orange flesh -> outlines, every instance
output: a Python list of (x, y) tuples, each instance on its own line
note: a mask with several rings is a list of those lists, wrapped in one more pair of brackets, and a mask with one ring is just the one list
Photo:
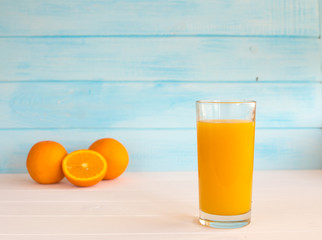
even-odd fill
[(80, 155), (81, 154), (70, 156), (66, 165), (67, 165), (67, 169), (70, 174), (78, 178), (90, 178), (97, 175), (101, 172), (104, 167), (103, 162), (96, 156), (91, 153), (88, 153), (84, 152)]

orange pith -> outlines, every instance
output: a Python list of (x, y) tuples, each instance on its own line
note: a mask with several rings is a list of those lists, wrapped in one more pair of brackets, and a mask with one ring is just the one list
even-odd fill
[(102, 155), (94, 151), (90, 150), (78, 150), (69, 154), (64, 158), (63, 163), (63, 170), (66, 177), (70, 182), (78, 186), (91, 186), (97, 183), (102, 180), (105, 175), (107, 169), (107, 165), (106, 161)]

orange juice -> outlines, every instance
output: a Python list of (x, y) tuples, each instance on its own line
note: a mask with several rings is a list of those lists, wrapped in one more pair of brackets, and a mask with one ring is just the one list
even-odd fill
[(200, 210), (208, 214), (221, 215), (237, 215), (247, 213), (251, 207), (252, 179), (254, 147), (255, 122), (246, 120), (205, 120), (197, 122), (198, 154), (199, 188), (199, 196)]

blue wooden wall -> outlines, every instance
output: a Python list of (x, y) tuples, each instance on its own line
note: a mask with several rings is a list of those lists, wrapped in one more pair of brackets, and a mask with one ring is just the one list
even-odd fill
[(320, 0), (197, 0), (74, 0), (0, 0), (0, 173), (26, 172), (25, 162), (28, 151), (35, 142), (42, 140), (52, 140), (60, 142), (70, 151), (88, 147), (94, 140), (104, 137), (115, 137), (127, 147), (130, 157), (129, 171), (176, 171), (197, 170), (195, 115), (195, 101), (199, 99), (257, 99), (257, 118), (255, 164), (255, 169), (322, 169), (322, 130), (321, 37), (319, 10)]

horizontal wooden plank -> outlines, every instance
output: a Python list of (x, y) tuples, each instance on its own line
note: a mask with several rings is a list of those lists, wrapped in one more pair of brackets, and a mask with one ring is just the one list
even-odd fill
[(318, 0), (250, 0), (246, 1), (234, 0), (215, 0), (162, 1), (158, 0), (154, 1), (140, 0), (135, 1), (125, 0), (115, 2), (111, 0), (107, 1), (100, 0), (92, 1), (88, 0), (76, 1), (50, 0), (43, 1), (39, 0), (26, 1), (22, 0), (1, 0), (0, 19), (0, 35), (5, 36), (20, 35), (24, 36), (51, 35), (161, 35), (203, 34), (208, 35), (253, 35), (310, 36), (318, 37), (319, 31)]
[(0, 83), (0, 111), (2, 115), (0, 119), (0, 125), (2, 129), (7, 128), (115, 128), (195, 128), (195, 101), (201, 99), (253, 99), (257, 101), (257, 127), (321, 127), (322, 117), (322, 84), (315, 84), (249, 83), (191, 83), (138, 82), (134, 83), (102, 82), (30, 82), (26, 83)]
[[(192, 172), (146, 172), (134, 173), (127, 172), (119, 178), (112, 181), (104, 181), (90, 188), (78, 188), (67, 183), (66, 179), (56, 185), (41, 185), (33, 182), (27, 174), (1, 174), (0, 178), (3, 182), (0, 186), (1, 193), (0, 200), (0, 216), (63, 216), (104, 216), (108, 217), (119, 216), (167, 216), (171, 217), (186, 214), (196, 215), (198, 211), (198, 182), (197, 171)], [(292, 209), (296, 209), (299, 215), (322, 214), (321, 202), (322, 198), (322, 192), (317, 190), (322, 182), (321, 171), (303, 171), (293, 171), (289, 173), (284, 171), (254, 171), (253, 204), (254, 211), (266, 210), (279, 212), (279, 216), (286, 214)], [(303, 200), (311, 208), (303, 209)], [(290, 199), (297, 199), (297, 201), (290, 201)], [(288, 190), (283, 191), (286, 185)], [(304, 193), (298, 197), (299, 192)], [(284, 175), (281, 181), (282, 173)]]
[[(21, 202), (1, 202), (0, 211), (2, 215), (10, 216), (15, 215), (31, 215), (35, 216), (44, 215), (58, 215), (62, 216), (71, 215), (80, 215), (84, 216), (88, 215), (123, 216), (147, 216), (164, 215), (171, 216), (186, 212), (186, 213), (191, 212), (191, 208), (195, 208), (195, 213), (198, 205), (198, 201), (185, 202), (185, 204), (179, 203), (182, 207), (178, 211), (178, 202), (157, 201), (148, 197), (146, 202), (134, 202), (126, 203), (125, 207), (120, 207), (120, 202), (81, 202), (83, 203), (75, 202), (27, 202), (29, 203)], [(109, 194), (107, 194), (105, 198), (109, 198)], [(151, 199), (151, 203), (147, 201)], [(127, 194), (128, 197), (131, 194)], [(320, 211), (321, 215), (322, 211)]]
[[(106, 216), (110, 217), (117, 216), (117, 217), (124, 216), (166, 216), (170, 217), (177, 216), (181, 214), (190, 213), (194, 215), (198, 215), (198, 195), (196, 190), (196, 195), (193, 195), (194, 201), (174, 201), (170, 198), (162, 201), (158, 200), (153, 194), (148, 195), (145, 191), (146, 196), (145, 201), (136, 202), (135, 200), (123, 203), (121, 200), (113, 202), (109, 201), (101, 202), (95, 202), (95, 200), (87, 202), (78, 202), (66, 201), (62, 202), (44, 201), (17, 202), (13, 201), (1, 202), (0, 211), (2, 216), (50, 216), (48, 215), (57, 216)], [(272, 200), (271, 199), (257, 203), (257, 199), (253, 197), (254, 207), (257, 209), (261, 208), (274, 209), (279, 212), (280, 215), (287, 214), (290, 208), (295, 209), (301, 209), (303, 202), (293, 202), (288, 199), (273, 201), (277, 204), (272, 205)], [(311, 206), (304, 214), (322, 214), (321, 203), (322, 198), (320, 193), (319, 198), (314, 198), (310, 195), (307, 202)], [(32, 194), (34, 194), (34, 199), (38, 197), (39, 193), (20, 191), (18, 193), (28, 197)], [(123, 195), (131, 199), (133, 195), (142, 194), (142, 192), (132, 192)], [(56, 195), (52, 193), (48, 195), (53, 199), (56, 199)], [(9, 195), (13, 192), (5, 191), (4, 190), (3, 194)], [(106, 194), (105, 198), (108, 200), (111, 194)], [(81, 200), (84, 194), (84, 192), (83, 195), (78, 194)], [(174, 190), (169, 192), (175, 194)], [(69, 195), (65, 193), (65, 198)], [(89, 193), (95, 196), (97, 194)]]
[[(176, 172), (131, 172), (127, 171), (116, 179), (103, 181), (96, 185), (89, 188), (80, 188), (70, 184), (65, 178), (58, 184), (45, 185), (39, 184), (33, 181), (28, 174), (15, 174), (11, 176), (7, 174), (0, 174), (0, 178), (6, 178), (6, 180), (0, 187), (2, 193), (0, 197), (0, 203), (9, 204), (14, 201), (17, 204), (26, 202), (30, 205), (40, 203), (37, 207), (40, 213), (42, 203), (63, 205), (74, 204), (74, 206), (66, 210), (70, 213), (79, 207), (76, 206), (84, 206), (83, 213), (87, 212), (90, 215), (96, 211), (100, 211), (104, 215), (108, 215), (102, 210), (114, 206), (115, 210), (112, 215), (119, 215), (116, 211), (124, 211), (120, 209), (117, 210), (117, 205), (121, 203), (125, 205), (132, 205), (134, 208), (124, 215), (159, 215), (163, 210), (169, 214), (174, 214), (170, 210), (171, 206), (180, 202), (184, 203), (189, 212), (197, 200), (197, 173), (188, 171), (175, 173)], [(0, 215), (10, 215), (14, 212), (9, 213), (4, 211), (0, 211)], [(183, 184), (189, 184), (190, 188), (181, 188)], [(160, 211), (153, 209), (158, 205)], [(67, 214), (62, 214), (62, 208), (59, 215), (69, 215)], [(142, 209), (144, 204), (146, 204), (146, 208)], [(176, 178), (180, 175), (180, 181)], [(140, 214), (139, 209), (144, 210)], [(169, 209), (165, 210), (167, 204)], [(86, 206), (88, 206), (88, 210), (85, 210)], [(181, 189), (178, 195), (178, 189)], [(22, 200), (20, 196), (24, 196)]]
[[(1, 204), (47, 204), (53, 203), (57, 204), (72, 203), (77, 204), (69, 210), (73, 212), (77, 205), (88, 204), (102, 204), (102, 208), (118, 203), (127, 204), (151, 204), (150, 206), (161, 203), (174, 204), (179, 202), (183, 202), (189, 206), (198, 200), (198, 173), (195, 169), (194, 171), (183, 171), (135, 172), (131, 172), (127, 171), (118, 178), (111, 181), (101, 181), (100, 183), (89, 188), (79, 188), (74, 186), (64, 179), (58, 184), (46, 185), (38, 184), (32, 180), (27, 173), (19, 174), (0, 174), (0, 179), (6, 179), (0, 182), (0, 189), (3, 194), (0, 197)], [(294, 198), (298, 194), (299, 190), (309, 192), (309, 199), (314, 203), (321, 198), (321, 191), (315, 191), (321, 180), (321, 170), (311, 170), (271, 171), (254, 170), (254, 181), (253, 198), (265, 205), (267, 201), (278, 201), (285, 202), (290, 198)], [(274, 195), (269, 192), (276, 188), (285, 188), (286, 185), (289, 191), (284, 191)], [(95, 208), (88, 209), (88, 214), (91, 215), (90, 211), (96, 211)], [(273, 204), (265, 208), (274, 208)], [(10, 215), (1, 211), (2, 215)], [(39, 205), (39, 212), (42, 209)], [(45, 211), (52, 211), (49, 208)], [(281, 182), (282, 175), (284, 179)], [(177, 193), (180, 188), (180, 194)], [(20, 196), (24, 196), (23, 200)], [(137, 215), (133, 211), (132, 214)]]
[[(141, 216), (101, 216), (97, 215), (87, 216), (75, 216), (71, 215), (63, 216), (32, 216), (28, 215), (10, 216), (0, 216), (0, 221), (2, 228), (2, 234), (71, 234), (92, 234), (97, 233), (99, 234), (106, 233), (118, 235), (120, 234), (165, 233), (177, 233), (181, 234), (188, 231), (193, 233), (200, 232), (211, 232), (213, 229), (203, 227), (198, 222), (197, 213), (186, 212), (178, 215), (152, 216), (153, 215)], [(314, 232), (320, 232), (322, 227), (321, 221), (311, 221), (319, 218), (321, 212), (310, 211), (309, 214), (302, 215), (298, 218), (298, 212), (293, 210), (288, 209), (287, 214), (282, 214), (278, 211), (280, 208), (265, 210), (265, 208), (260, 208), (257, 212), (253, 211), (253, 224), (245, 228), (234, 230), (245, 234), (251, 231), (262, 232), (266, 232), (269, 225), (269, 231), (273, 232), (282, 231), (299, 231), (299, 229), (309, 229)]]
[(234, 38), (220, 37), (216, 38), (200, 37), (170, 37), (158, 38), (140, 37), (136, 38), (126, 37), (113, 37), (110, 38), (0, 38), (0, 81), (22, 81), (65, 80), (72, 81), (76, 80), (133, 81), (167, 80), (174, 81), (307, 81), (319, 81), (320, 67), (320, 44), (319, 39), (275, 38)]
[[(127, 171), (188, 171), (197, 169), (197, 158), (196, 133), (194, 129), (178, 130), (179, 129), (167, 130), (162, 129), (158, 130), (108, 129), (86, 130), (75, 129), (73, 130), (1, 130), (0, 151), (2, 155), (0, 163), (0, 172), (5, 173), (9, 173), (26, 172), (25, 162), (28, 152), (33, 144), (42, 140), (52, 140), (60, 142), (66, 147), (69, 152), (74, 150), (88, 148), (89, 145), (96, 140), (103, 137), (111, 137), (117, 139), (123, 143), (129, 151), (130, 161)], [(255, 156), (255, 169), (322, 169), (322, 163), (321, 158), (322, 154), (322, 131), (319, 129), (291, 129), (287, 130), (277, 129), (257, 129), (256, 133)]]
[[(26, 174), (9, 175), (5, 174), (0, 174), (1, 190), (0, 219), (1, 231), (0, 236), (32, 236), (36, 235), (47, 237), (68, 235), (73, 237), (85, 235), (97, 237), (106, 236), (117, 239), (121, 236), (131, 239), (149, 236), (158, 240), (158, 236), (182, 237), (189, 233), (192, 239), (200, 239), (200, 236), (207, 236), (228, 238), (233, 236), (253, 239), (255, 233), (265, 235), (268, 230), (272, 237), (276, 232), (290, 238), (289, 233), (298, 232), (300, 236), (303, 232), (307, 232), (313, 236), (320, 235), (322, 227), (321, 221), (317, 221), (322, 213), (321, 205), (322, 195), (320, 188), (322, 181), (321, 171), (254, 171), (254, 192), (252, 212), (252, 222), (248, 227), (227, 231), (202, 227), (197, 221), (198, 211), (197, 172), (125, 173), (123, 181), (104, 182), (91, 188), (69, 188), (67, 184), (47, 185), (40, 185), (29, 182)], [(115, 191), (108, 188), (112, 185), (125, 195), (115, 197), (115, 202), (109, 202), (109, 199)], [(148, 207), (139, 207), (135, 196), (139, 196), (146, 201)], [(99, 204), (106, 203), (99, 214), (97, 210)], [(169, 205), (177, 207), (172, 211), (163, 209)], [(64, 195), (59, 193), (65, 193), (65, 201), (61, 202), (59, 197)], [(90, 194), (94, 200), (81, 202), (85, 197), (87, 201)], [(12, 199), (4, 203), (3, 198)], [(33, 195), (33, 202), (28, 198)], [(22, 212), (18, 213), (19, 207)], [(144, 194), (138, 190), (143, 190)]]
[(270, 240), (274, 239), (283, 240), (301, 240), (305, 239), (316, 240), (320, 240), (322, 234), (322, 230), (311, 231), (299, 230), (288, 231), (288, 230), (273, 232), (249, 232), (246, 234), (234, 231), (222, 231), (218, 229), (212, 232), (190, 232), (186, 231), (185, 233), (160, 233), (124, 234), (126, 233), (116, 234), (101, 233), (99, 234), (95, 233), (91, 234), (1, 234), (0, 232), (0, 236), (7, 240), (55, 240), (59, 239), (78, 240), (88, 240), (89, 238), (92, 240), (106, 240), (107, 238), (110, 240), (162, 240), (166, 239), (171, 240), (198, 240), (221, 239), (227, 239), (242, 240), (247, 238), (247, 240)]
[[(66, 233), (75, 234), (84, 234), (84, 235), (108, 233), (112, 235), (129, 234), (156, 233), (181, 234), (187, 232), (197, 233), (210, 232), (214, 231), (214, 229), (202, 227), (197, 221), (197, 215), (192, 216), (188, 215), (181, 215), (176, 217), (172, 216), (136, 216), (126, 217), (122, 216), (110, 218), (103, 216), (68, 216), (64, 217), (56, 216), (43, 216), (39, 217), (27, 216), (0, 216), (0, 222), (2, 226), (2, 234), (53, 234), (62, 234)], [(312, 221), (312, 219), (319, 219), (320, 213), (312, 213), (312, 216), (298, 217), (297, 211), (290, 211), (289, 216), (282, 216), (278, 218), (272, 218), (265, 220), (263, 216), (260, 223), (256, 223), (257, 232), (263, 233), (267, 231), (267, 227), (264, 223), (271, 227), (270, 231), (274, 232), (281, 231), (299, 231), (299, 229), (309, 227), (310, 231), (320, 234), (322, 225), (320, 221)], [(251, 225), (246, 228), (235, 230), (240, 234), (246, 234), (254, 228), (254, 225)], [(285, 226), (285, 222), (289, 221), (292, 218), (292, 225), (288, 225), (286, 230), (280, 227)], [(277, 212), (273, 212), (279, 216)]]
[[(38, 184), (31, 179), (28, 173), (4, 173), (0, 174), (0, 191), (9, 193), (0, 195), (0, 203), (18, 202), (23, 203), (52, 202), (61, 203), (65, 202), (84, 203), (92, 202), (99, 203), (131, 202), (135, 203), (144, 202), (151, 202), (146, 198), (154, 195), (145, 195), (140, 193), (149, 193), (157, 191), (157, 196), (171, 197), (171, 201), (175, 202), (180, 201), (193, 202), (198, 200), (198, 173), (196, 169), (192, 171), (156, 171), (134, 172), (127, 171), (119, 177), (111, 181), (102, 180), (99, 184), (86, 188), (80, 188), (68, 183), (66, 179), (57, 184)], [(303, 189), (310, 192), (312, 198), (318, 199), (322, 192), (312, 190), (317, 187), (322, 179), (321, 170), (296, 170), (254, 170), (254, 197), (262, 201), (273, 199), (274, 201), (283, 200), (292, 197), (292, 194), (298, 194), (298, 189)], [(271, 190), (277, 187), (283, 188), (288, 185), (289, 191), (275, 195), (271, 195), (267, 190)], [(136, 192), (137, 198), (127, 197), (123, 194), (131, 194)], [(179, 188), (181, 194), (174, 194)], [(17, 192), (29, 192), (29, 194), (20, 194)], [(182, 187), (183, 183), (191, 187)], [(283, 184), (281, 184), (281, 177), (283, 177)], [(31, 195), (37, 194), (36, 198)], [(304, 178), (306, 181), (299, 181)], [(161, 198), (159, 201), (166, 200)], [(108, 199), (105, 194), (109, 195)], [(25, 196), (21, 199), (21, 195)], [(113, 195), (118, 193), (118, 196)]]

